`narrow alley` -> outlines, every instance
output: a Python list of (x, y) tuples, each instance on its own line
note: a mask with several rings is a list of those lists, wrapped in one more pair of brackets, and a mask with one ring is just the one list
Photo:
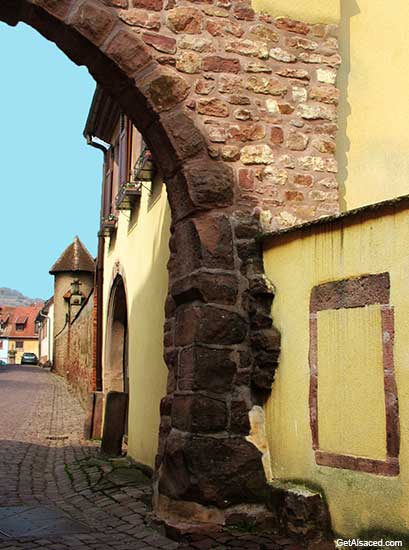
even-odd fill
[(98, 455), (99, 442), (83, 440), (84, 413), (78, 401), (69, 391), (63, 379), (40, 367), (8, 366), (0, 369), (0, 470), (0, 549), (94, 550), (191, 549), (201, 550), (231, 548), (284, 550), (302, 550), (303, 544), (278, 536), (249, 534), (242, 532), (220, 532), (210, 536), (196, 535), (183, 542), (174, 542), (149, 525), (151, 506), (151, 480), (125, 459), (104, 460)]

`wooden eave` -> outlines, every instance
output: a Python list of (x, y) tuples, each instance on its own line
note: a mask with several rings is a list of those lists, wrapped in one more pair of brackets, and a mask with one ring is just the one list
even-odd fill
[(95, 91), (85, 127), (84, 132), (85, 137), (89, 136), (98, 138), (106, 143), (111, 143), (115, 128), (118, 122), (120, 114), (120, 110), (117, 103), (102, 87), (98, 85)]

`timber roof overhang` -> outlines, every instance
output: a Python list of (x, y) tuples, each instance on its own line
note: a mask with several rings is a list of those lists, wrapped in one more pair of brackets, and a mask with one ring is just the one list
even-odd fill
[(95, 137), (109, 144), (110, 142), (120, 115), (120, 110), (118, 104), (102, 87), (98, 85), (95, 91), (85, 127), (84, 132), (84, 137)]

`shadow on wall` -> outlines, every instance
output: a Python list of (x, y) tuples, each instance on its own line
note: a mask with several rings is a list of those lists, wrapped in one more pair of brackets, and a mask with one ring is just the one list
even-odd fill
[(340, 51), (342, 62), (338, 75), (338, 87), (340, 91), (340, 96), (338, 110), (338, 118), (337, 151), (339, 194), (340, 210), (343, 211), (347, 210), (347, 205), (345, 200), (346, 190), (346, 183), (348, 175), (348, 162), (347, 155), (351, 144), (347, 134), (348, 118), (351, 113), (351, 106), (349, 102), (348, 91), (349, 82), (351, 67), (351, 18), (361, 13), (357, 0), (342, 0), (341, 5), (341, 15), (339, 31), (339, 37)]

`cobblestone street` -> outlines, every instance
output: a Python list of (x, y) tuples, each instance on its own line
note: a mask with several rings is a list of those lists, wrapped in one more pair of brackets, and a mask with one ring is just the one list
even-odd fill
[(174, 542), (149, 526), (149, 513), (151, 509), (151, 481), (139, 470), (129, 467), (123, 458), (110, 463), (99, 458), (98, 442), (84, 441), (82, 434), (84, 412), (61, 378), (37, 367), (8, 366), (0, 370), (0, 549), (95, 550), (113, 549), (117, 550), (168, 549), (194, 549), (199, 550), (231, 548), (302, 550), (303, 544), (278, 536), (272, 540), (271, 536), (240, 533), (218, 533), (210, 537), (195, 536), (183, 542)]

